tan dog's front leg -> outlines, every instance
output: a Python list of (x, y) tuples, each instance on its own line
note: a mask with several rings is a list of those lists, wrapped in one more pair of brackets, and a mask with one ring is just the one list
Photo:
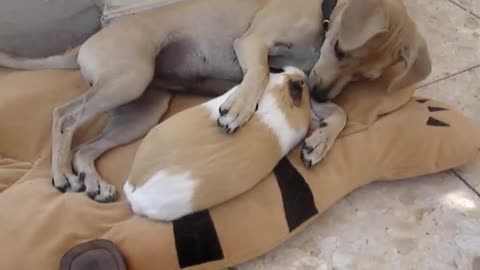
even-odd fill
[(347, 116), (343, 109), (334, 103), (318, 103), (312, 100), (312, 126), (314, 129), (310, 136), (305, 139), (301, 153), (301, 158), (306, 167), (311, 167), (317, 164), (325, 157), (332, 147), (338, 136), (345, 127), (347, 122)]
[(268, 81), (269, 72), (268, 63), (268, 57), (269, 45), (262, 39), (247, 33), (247, 35), (235, 41), (234, 45), (234, 49), (243, 72), (244, 77), (242, 82), (235, 91), (219, 108), (220, 116), (217, 121), (219, 126), (225, 129), (227, 133), (232, 133), (247, 123), (255, 111), (258, 103), (262, 95)]

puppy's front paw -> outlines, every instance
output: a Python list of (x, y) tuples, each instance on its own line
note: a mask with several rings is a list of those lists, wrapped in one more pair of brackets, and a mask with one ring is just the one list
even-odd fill
[(326, 155), (334, 143), (336, 136), (332, 136), (329, 132), (329, 128), (318, 128), (313, 132), (311, 136), (305, 139), (301, 152), (301, 159), (306, 167), (311, 167), (319, 163)]
[(255, 112), (257, 105), (257, 100), (254, 98), (248, 96), (239, 89), (234, 93), (220, 106), (219, 111), (220, 115), (217, 120), (218, 126), (222, 128), (229, 134), (236, 132), (240, 128), (247, 123)]

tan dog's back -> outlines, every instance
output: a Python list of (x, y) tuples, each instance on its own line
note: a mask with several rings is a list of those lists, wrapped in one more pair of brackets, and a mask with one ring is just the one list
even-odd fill
[(215, 123), (219, 113), (218, 107), (236, 88), (215, 99), (177, 114), (162, 123), (150, 132), (138, 152), (128, 180), (124, 188), (125, 193), (135, 213), (159, 220), (172, 220), (191, 213), (211, 207), (228, 200), (250, 189), (268, 174), (283, 156), (287, 154), (306, 134), (310, 121), (310, 113), (309, 98), (304, 75), (299, 69), (287, 68), (285, 73), (272, 74), (264, 96), (260, 101), (258, 110), (249, 123), (232, 136), (224, 133)]

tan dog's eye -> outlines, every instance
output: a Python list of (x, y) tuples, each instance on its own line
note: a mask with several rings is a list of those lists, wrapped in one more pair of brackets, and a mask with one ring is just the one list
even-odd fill
[(339, 44), (338, 40), (335, 44), (335, 48), (334, 46), (336, 56), (338, 60), (342, 60), (345, 56), (345, 52), (344, 52), (339, 48)]

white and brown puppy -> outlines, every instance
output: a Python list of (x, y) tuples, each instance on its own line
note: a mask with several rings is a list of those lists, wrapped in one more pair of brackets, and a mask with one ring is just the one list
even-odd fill
[(311, 119), (309, 95), (305, 74), (297, 68), (287, 67), (283, 73), (271, 74), (264, 95), (259, 103), (257, 111), (247, 125), (232, 136), (220, 130), (215, 122), (219, 115), (219, 107), (237, 88), (237, 86), (223, 95), (210, 101), (179, 113), (161, 123), (148, 134), (138, 151), (127, 182), (124, 187), (125, 194), (135, 213), (155, 220), (170, 221), (192, 213), (212, 207), (228, 200), (250, 189), (271, 172), (276, 164), (296, 145), (306, 136)]

